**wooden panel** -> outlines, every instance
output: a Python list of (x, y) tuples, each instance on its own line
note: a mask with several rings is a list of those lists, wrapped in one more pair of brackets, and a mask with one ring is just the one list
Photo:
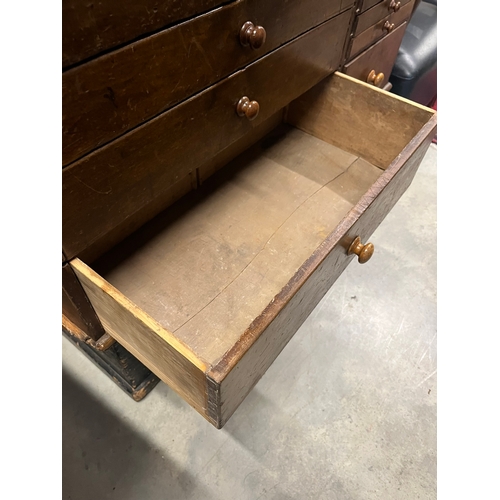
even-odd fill
[[(416, 104), (409, 106), (410, 101), (344, 75), (339, 74), (332, 78), (326, 79), (290, 105), (287, 117), (288, 122), (309, 133), (362, 157), (381, 168), (386, 169), (427, 120), (431, 109)], [(373, 89), (373, 94), (367, 99), (366, 88)]]
[[(384, 1), (371, 8), (359, 16), (357, 17), (354, 34), (357, 35), (377, 23), (388, 15), (393, 13), (396, 14), (393, 10), (388, 8), (392, 0), (384, 0)], [(410, 15), (412, 10), (413, 0), (397, 0), (401, 2), (401, 8), (396, 12), (399, 13), (406, 4), (410, 4)], [(390, 22), (394, 22), (391, 19)]]
[(251, 389), (257, 382), (352, 259), (347, 254), (347, 249), (355, 237), (359, 236), (365, 242), (409, 186), (436, 130), (436, 119), (434, 115), (372, 187), (361, 199), (342, 222), (300, 269), (294, 277), (258, 318), (252, 324), (241, 339), (209, 373), (209, 408), (218, 427), (222, 427)]
[(341, 3), (341, 10), (343, 10), (353, 6), (356, 0), (342, 0)]
[(373, 69), (377, 74), (383, 73), (385, 77), (379, 87), (383, 87), (388, 81), (393, 67), (406, 29), (407, 23), (405, 23), (361, 54), (356, 58), (345, 66), (344, 71), (346, 74), (365, 82), (367, 82), (368, 75)]
[(412, 8), (412, 4), (410, 3), (400, 9), (399, 11), (384, 18), (380, 21), (352, 39), (351, 46), (349, 51), (348, 60), (358, 54), (364, 49), (379, 39), (385, 36), (390, 36), (385, 29), (384, 31), (384, 25), (386, 21), (393, 23), (396, 27), (411, 18)]
[(79, 0), (62, 0), (62, 66), (66, 67), (145, 34), (155, 31), (175, 22), (209, 10), (228, 1), (226, 0), (170, 0), (163, 2), (156, 0), (102, 0), (90, 3)]
[[(194, 172), (219, 152), (248, 133), (292, 100), (306, 91), (338, 67), (351, 12), (341, 14), (193, 98), (177, 106), (63, 170), (63, 246), (65, 254), (71, 259), (90, 246), (98, 244), (104, 249), (107, 244), (101, 244), (107, 235), (139, 211), (162, 200), (173, 184)], [(236, 102), (245, 94), (260, 103), (260, 114), (253, 122), (239, 116), (235, 112)]]
[[(311, 4), (300, 0), (241, 0), (146, 38), (65, 72), (62, 79), (63, 103), (63, 166), (71, 162), (173, 106), (177, 103), (202, 90), (315, 26), (331, 18), (340, 11), (341, 0), (319, 0)], [(267, 37), (263, 46), (256, 50), (241, 45), (238, 34), (241, 27), (248, 19), (266, 29)]]
[(359, 7), (360, 12), (363, 12), (367, 10), (377, 4), (385, 0), (361, 0)]
[(108, 283), (80, 260), (76, 259), (70, 263), (74, 270), (90, 299), (106, 331), (162, 380), (166, 383), (207, 419), (206, 413), (207, 398), (206, 379), (204, 373), (208, 366), (193, 354), (191, 350)]
[(62, 313), (68, 318), (82, 331), (85, 336), (90, 338), (95, 341), (99, 340), (105, 333), (104, 329), (97, 316), (90, 302), (77, 278), (68, 263), (62, 266)]

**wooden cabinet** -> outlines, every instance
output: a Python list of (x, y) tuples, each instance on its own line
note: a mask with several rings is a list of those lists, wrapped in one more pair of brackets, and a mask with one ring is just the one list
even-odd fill
[[(436, 130), (436, 115), (431, 111), (340, 73), (356, 5), (351, 1), (311, 2), (305, 12), (302, 2), (288, 1), (266, 18), (269, 1), (239, 0), (202, 15), (70, 69), (62, 75), (78, 72), (94, 84), (95, 96), (84, 96), (75, 79), (66, 78), (64, 112), (78, 122), (77, 101), (81, 99), (81, 117), (87, 115), (110, 134), (101, 142), (89, 124), (65, 139), (80, 144), (79, 157), (63, 165), (63, 262), (66, 274), (77, 279), (82, 307), (63, 301), (64, 324), (94, 338), (100, 330), (123, 346), (215, 426), (221, 428), (352, 259), (367, 262), (374, 248), (367, 240), (409, 185)], [(129, 84), (120, 87), (134, 98), (138, 108), (116, 110), (116, 123), (125, 123), (126, 133), (108, 127), (111, 114), (93, 98), (113, 84), (106, 69), (112, 56), (130, 70)], [(177, 68), (184, 93), (174, 98), (177, 89), (167, 69), (151, 79), (140, 70), (155, 54), (153, 36), (183, 40), (199, 54), (191, 61), (182, 50), (184, 66), (160, 43), (157, 51), (164, 64)], [(212, 38), (196, 30), (173, 33), (206, 18), (221, 21), (214, 35), (222, 60), (210, 56)], [(207, 54), (209, 70), (201, 68), (200, 54)], [(242, 19), (252, 23), (241, 33)], [(205, 2), (185, 2), (199, 9)], [(143, 111), (155, 105), (153, 117)], [(148, 44), (146, 52), (139, 52), (139, 44)], [(251, 38), (260, 47), (248, 49)], [(93, 330), (83, 331), (91, 319)]]

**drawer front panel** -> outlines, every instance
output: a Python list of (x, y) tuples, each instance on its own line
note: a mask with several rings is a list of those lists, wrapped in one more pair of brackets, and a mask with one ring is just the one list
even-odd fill
[(91, 4), (77, 0), (63, 0), (62, 5), (62, 62), (63, 68), (81, 61), (116, 46), (124, 43), (178, 21), (207, 11), (228, 2), (222, 0), (170, 0), (166, 2), (160, 2), (156, 0), (102, 0)]
[[(347, 252), (354, 239), (358, 236), (365, 243), (409, 186), (435, 134), (436, 122), (434, 117), (426, 124), (391, 163), (384, 173), (301, 268), (290, 282), (257, 319), (252, 324), (243, 337), (209, 373), (209, 400), (218, 398), (219, 414), (213, 417), (221, 428), (265, 372), (352, 259)], [(373, 96), (373, 101), (368, 105), (361, 85), (348, 80), (336, 79), (319, 85), (290, 105), (288, 121), (312, 135), (337, 138), (342, 134), (335, 134), (335, 129), (347, 131), (359, 137), (373, 135), (365, 132), (375, 125), (377, 118), (369, 118), (373, 109), (384, 109), (375, 103), (387, 99), (385, 94)], [(335, 121), (342, 111), (337, 96), (338, 92), (351, 95), (349, 113), (342, 113), (345, 120), (335, 125)], [(394, 102), (393, 114), (397, 115), (403, 110), (400, 102)], [(216, 394), (212, 394), (213, 385), (217, 388)]]
[(369, 46), (374, 42), (382, 38), (391, 34), (385, 28), (386, 22), (393, 24), (395, 29), (410, 18), (413, 10), (413, 1), (412, 1), (401, 8), (399, 11), (384, 18), (377, 23), (358, 35), (352, 39), (351, 45), (349, 52), (348, 59), (349, 59), (357, 55), (363, 50)]
[(394, 31), (361, 54), (345, 66), (344, 70), (346, 74), (365, 82), (372, 83), (367, 79), (372, 71), (377, 75), (384, 74), (383, 79), (377, 82), (379, 87), (383, 87), (388, 81), (400, 46), (408, 23), (404, 23)]
[(401, 7), (396, 11), (391, 7), (392, 3), (392, 0), (385, 0), (378, 4), (357, 17), (354, 34), (357, 35), (374, 25), (384, 18), (393, 13), (395, 14), (401, 11), (404, 6), (409, 3), (413, 4), (413, 0), (397, 0)]
[[(152, 205), (162, 198), (175, 183), (192, 174), (217, 153), (250, 132), (257, 126), (336, 69), (340, 63), (341, 55), (351, 13), (346, 11), (223, 81), (82, 159), (63, 170), (63, 249), (69, 260), (104, 237), (117, 226), (147, 205)], [(236, 114), (236, 104), (244, 95), (258, 102), (261, 108), (258, 116), (253, 122)]]
[(360, 3), (359, 7), (359, 11), (360, 13), (364, 12), (370, 8), (383, 1), (385, 0), (362, 0)]
[[(241, 0), (166, 30), (63, 73), (63, 166), (157, 115), (190, 96), (204, 89), (310, 29), (340, 13), (341, 0), (321, 0), (310, 4), (301, 0)], [(266, 40), (259, 49), (241, 45), (239, 34), (242, 26), (247, 20), (266, 30)]]

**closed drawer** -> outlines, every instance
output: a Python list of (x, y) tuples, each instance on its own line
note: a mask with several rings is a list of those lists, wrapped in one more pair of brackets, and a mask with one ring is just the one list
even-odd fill
[(362, 81), (373, 84), (379, 87), (383, 87), (389, 80), (407, 25), (407, 23), (403, 23), (401, 26), (365, 51), (345, 66), (344, 71), (347, 74)]
[[(240, 0), (136, 42), (65, 72), (63, 76), (63, 167), (142, 123), (245, 66), (301, 34), (335, 16), (341, 9), (341, 0), (319, 0), (310, 4), (301, 0)], [(250, 42), (245, 34), (240, 33), (243, 26), (252, 27), (247, 23), (252, 23), (258, 36)]]
[[(399, 12), (406, 4), (413, 4), (413, 0), (384, 0), (360, 15), (356, 18), (354, 34), (356, 36), (372, 26), (376, 25), (381, 20), (388, 16), (390, 14)], [(411, 8), (410, 13), (411, 15)]]
[(155, 0), (101, 0), (97, 2), (84, 2), (80, 0), (62, 0), (62, 62), (63, 68), (81, 61), (116, 46), (179, 21), (209, 10), (228, 2), (226, 0), (170, 0), (166, 3)]
[[(68, 259), (83, 255), (89, 259), (121, 239), (164, 208), (170, 198), (175, 198), (177, 188), (183, 193), (197, 183), (198, 169), (219, 152), (250, 133), (263, 122), (339, 67), (350, 16), (347, 11), (305, 34), (215, 85), (67, 167), (63, 171), (63, 249)], [(257, 117), (252, 121), (236, 113), (237, 104), (244, 95), (259, 103), (260, 111)]]
[(404, 22), (410, 19), (413, 9), (414, 2), (412, 1), (402, 7), (396, 12), (385, 17), (375, 24), (352, 39), (347, 58), (349, 59), (359, 54), (363, 50), (368, 47), (374, 42), (390, 34), (399, 26)]
[[(357, 236), (364, 244), (409, 185), (436, 131), (435, 112), (336, 72), (288, 106), (287, 121), (212, 177), (199, 191), (189, 195), (90, 266), (77, 258), (70, 261), (107, 333), (112, 336), (217, 427), (222, 427), (354, 256), (348, 251)], [(368, 253), (369, 246), (357, 249)]]

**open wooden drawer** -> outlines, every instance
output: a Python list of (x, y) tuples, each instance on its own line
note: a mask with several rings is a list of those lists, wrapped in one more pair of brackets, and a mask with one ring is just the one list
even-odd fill
[(436, 117), (433, 111), (336, 72), (291, 104), (278, 118), (284, 122), (214, 175), (196, 191), (186, 196), (90, 266), (78, 259), (70, 261), (107, 333), (122, 344), (216, 427), (222, 427), (351, 260), (349, 250), (357, 236), (364, 243), (409, 185), (435, 133)]

